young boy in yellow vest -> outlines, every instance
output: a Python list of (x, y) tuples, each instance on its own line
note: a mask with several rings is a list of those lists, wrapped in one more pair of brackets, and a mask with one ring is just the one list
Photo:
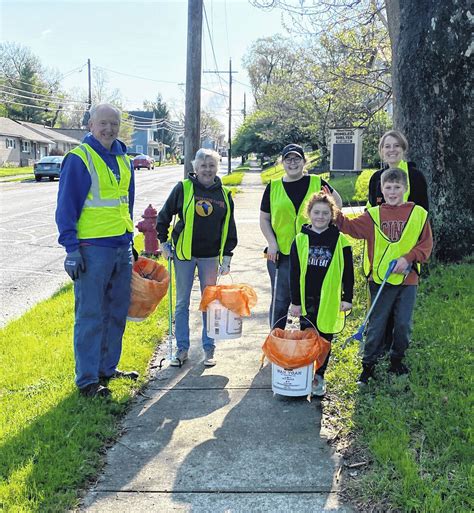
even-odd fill
[(364, 263), (364, 271), (369, 281), (370, 294), (373, 301), (391, 261), (397, 259), (396, 264), (369, 319), (362, 362), (363, 367), (358, 383), (365, 384), (373, 377), (375, 363), (384, 353), (384, 335), (387, 322), (392, 309), (394, 313), (393, 341), (390, 353), (390, 363), (389, 372), (399, 375), (407, 374), (408, 370), (403, 361), (409, 341), (419, 275), (419, 264), (426, 262), (431, 253), (433, 244), (431, 228), (424, 208), (411, 202), (404, 202), (404, 195), (407, 190), (407, 174), (397, 168), (390, 168), (382, 173), (381, 178), (382, 191), (385, 201), (382, 205), (370, 208), (362, 215), (353, 219), (346, 218), (341, 212), (338, 216), (337, 224), (341, 231), (355, 238), (367, 240), (367, 254)]
[[(301, 330), (314, 325), (323, 337), (331, 343), (334, 334), (343, 330), (345, 323), (345, 312), (351, 310), (354, 279), (351, 245), (334, 224), (338, 210), (333, 198), (324, 192), (312, 195), (307, 204), (306, 213), (312, 224), (302, 226), (301, 232), (297, 234), (290, 251), (290, 285), (291, 301), (289, 314), (301, 317)], [(324, 376), (329, 359), (330, 352), (324, 363), (316, 372), (312, 388), (312, 396), (321, 397), (325, 395), (326, 387)]]

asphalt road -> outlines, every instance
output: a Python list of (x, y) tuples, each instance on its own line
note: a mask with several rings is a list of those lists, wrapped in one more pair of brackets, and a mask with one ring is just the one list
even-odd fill
[[(65, 253), (57, 241), (58, 234), (54, 220), (58, 182), (43, 181), (39, 183), (32, 181), (0, 183), (0, 327), (20, 316), (38, 302), (48, 298), (62, 286), (70, 281), (63, 268)], [(134, 223), (139, 221), (144, 210), (151, 203), (158, 211), (173, 187), (183, 177), (183, 166), (167, 166), (149, 171), (145, 169), (136, 170), (136, 198), (134, 208)], [(225, 174), (227, 162), (224, 158), (219, 174)], [(238, 164), (233, 162), (233, 168)]]

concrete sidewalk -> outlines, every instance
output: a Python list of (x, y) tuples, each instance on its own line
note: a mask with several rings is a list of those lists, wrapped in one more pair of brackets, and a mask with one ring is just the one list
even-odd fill
[[(258, 293), (258, 303), (250, 318), (244, 321), (244, 334), (241, 339), (216, 342), (217, 365), (212, 368), (204, 368), (200, 339), (201, 317), (197, 310), (200, 299), (198, 281), (193, 288), (190, 321), (192, 336), (190, 358), (181, 369), (167, 367), (153, 375), (144, 397), (139, 397), (123, 422), (124, 434), (107, 455), (107, 464), (95, 487), (88, 493), (84, 501), (83, 512), (161, 512), (182, 511), (205, 512), (320, 512), (327, 511), (350, 512), (351, 508), (340, 503), (335, 475), (341, 463), (339, 456), (333, 452), (320, 428), (321, 412), (319, 401), (307, 402), (306, 398), (290, 398), (272, 395), (269, 363), (260, 371), (261, 346), (268, 333), (268, 311), (270, 303), (270, 286), (262, 251), (266, 244), (259, 228), (259, 206), (264, 187), (260, 183), (260, 173), (248, 172), (241, 187), (242, 191), (235, 199), (239, 244), (232, 262), (232, 275), (234, 282), (249, 283)], [(156, 359), (161, 359), (166, 350), (164, 343)]]

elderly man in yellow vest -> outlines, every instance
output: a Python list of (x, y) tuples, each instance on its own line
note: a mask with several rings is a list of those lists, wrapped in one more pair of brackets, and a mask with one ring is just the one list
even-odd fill
[(80, 394), (86, 397), (109, 396), (108, 381), (113, 378), (137, 379), (139, 373), (119, 371), (117, 367), (121, 354), (122, 341), (130, 298), (130, 283), (132, 264), (132, 255), (134, 179), (133, 167), (126, 153), (126, 145), (117, 139), (122, 115), (117, 108), (109, 104), (99, 104), (90, 110), (89, 132), (80, 145), (67, 154), (62, 165), (57, 202), (56, 221), (59, 232), (59, 243), (66, 248), (65, 270), (74, 282), (75, 304), (74, 344), (76, 381)]

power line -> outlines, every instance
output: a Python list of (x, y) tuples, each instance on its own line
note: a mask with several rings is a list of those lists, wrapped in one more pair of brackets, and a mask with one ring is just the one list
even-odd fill
[(203, 4), (203, 10), (208, 31), (211, 47), (215, 65), (215, 69), (217, 73), (223, 97), (224, 96), (225, 96), (222, 84), (222, 80), (220, 75), (218, 71), (218, 65), (215, 53), (212, 37), (209, 25), (206, 8), (204, 2)]
[(83, 105), (88, 105), (84, 102), (70, 101), (66, 99), (62, 100), (63, 99), (57, 99), (57, 100), (52, 97), (42, 98), (37, 98), (29, 96), (22, 95), (18, 93), (7, 91), (0, 90), (0, 94), (3, 94), (15, 97), (16, 98), (22, 98), (31, 100), (37, 102), (44, 102), (48, 104), (72, 105), (76, 104)]
[(95, 68), (121, 75), (148, 81), (160, 83), (164, 83), (175, 84), (176, 86), (177, 82), (175, 81), (170, 81), (154, 79), (149, 78), (135, 75), (117, 71), (107, 68), (100, 66), (95, 66)]

